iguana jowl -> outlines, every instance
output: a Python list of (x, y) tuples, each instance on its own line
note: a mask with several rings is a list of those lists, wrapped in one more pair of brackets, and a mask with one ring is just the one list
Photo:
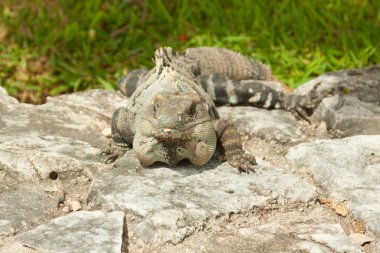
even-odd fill
[(120, 147), (132, 147), (143, 166), (147, 166), (159, 161), (174, 166), (183, 159), (187, 159), (194, 165), (202, 165), (208, 162), (219, 144), (226, 160), (233, 166), (243, 171), (248, 171), (256, 164), (254, 156), (243, 151), (240, 136), (233, 123), (221, 120), (214, 104), (247, 104), (267, 108), (282, 107), (283, 94), (273, 90), (265, 83), (273, 80), (269, 67), (259, 62), (252, 60), (232, 51), (225, 49), (203, 47), (187, 49), (183, 55), (178, 55), (170, 48), (161, 48), (156, 51), (155, 56), (156, 67), (149, 71), (135, 70), (119, 81), (119, 89), (130, 98), (126, 107), (118, 108), (114, 113), (112, 121), (112, 137), (115, 144)]

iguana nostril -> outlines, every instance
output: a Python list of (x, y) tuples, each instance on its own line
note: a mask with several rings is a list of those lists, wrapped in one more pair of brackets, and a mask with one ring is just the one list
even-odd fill
[(192, 117), (194, 117), (196, 114), (196, 104), (192, 104), (189, 110), (188, 115)]

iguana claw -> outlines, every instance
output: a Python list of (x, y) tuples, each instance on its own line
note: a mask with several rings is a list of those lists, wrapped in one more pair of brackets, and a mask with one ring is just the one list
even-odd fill
[(238, 154), (237, 154), (227, 160), (228, 163), (239, 170), (239, 172), (244, 172), (248, 174), (249, 172), (250, 171), (254, 173), (256, 172), (254, 168), (255, 164), (256, 166), (257, 164), (254, 156), (248, 153), (243, 152)]
[(106, 160), (105, 161), (106, 164), (110, 164), (115, 162), (116, 160), (124, 155), (126, 151), (119, 149), (121, 148), (114, 147), (110, 147), (108, 148), (104, 150), (102, 150), (101, 154), (100, 152), (100, 156), (107, 156)]

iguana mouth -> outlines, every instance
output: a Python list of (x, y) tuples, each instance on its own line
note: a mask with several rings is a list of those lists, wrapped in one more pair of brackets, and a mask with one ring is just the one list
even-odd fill
[(156, 138), (163, 141), (189, 141), (193, 138), (194, 128), (198, 125), (206, 123), (211, 121), (213, 120), (207, 119), (200, 122), (195, 122), (191, 124), (189, 124), (185, 127), (180, 129), (176, 128), (168, 128), (166, 127), (158, 128), (154, 136)]
[(162, 141), (179, 141), (177, 140), (186, 141), (191, 140), (191, 133), (190, 133), (187, 131), (182, 131), (177, 129), (165, 128), (161, 128), (163, 129), (158, 129), (155, 136), (158, 139)]

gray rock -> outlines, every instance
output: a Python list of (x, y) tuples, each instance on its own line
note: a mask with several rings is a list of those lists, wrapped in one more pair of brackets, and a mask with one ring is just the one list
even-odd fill
[(368, 243), (374, 241), (374, 238), (360, 233), (353, 233), (348, 236), (358, 245), (365, 245), (363, 244)]
[(335, 95), (335, 96), (326, 98), (323, 100), (313, 115), (313, 121), (318, 122), (325, 122), (328, 129), (340, 130), (343, 136), (349, 136), (361, 134), (380, 134), (380, 106), (373, 103), (364, 102), (353, 96), (341, 96)]
[[(2, 88), (0, 94), (0, 211), (0, 236), (9, 236), (43, 223), (61, 214), (57, 207), (57, 190), (63, 187), (65, 191), (74, 192), (79, 195), (86, 196), (86, 186), (98, 171), (110, 169), (113, 165), (104, 165), (104, 158), (99, 156), (102, 147), (106, 147), (110, 141), (100, 133), (104, 128), (109, 127), (113, 109), (125, 100), (118, 93), (96, 90), (70, 95), (65, 95), (49, 99), (45, 105), (35, 105), (21, 104), (9, 97)], [(60, 180), (61, 186), (50, 179), (50, 173), (56, 172)], [(17, 188), (17, 184), (23, 186)], [(44, 193), (49, 191), (51, 195)]]
[(145, 244), (160, 245), (167, 243), (177, 244), (206, 224), (207, 220), (217, 216), (240, 212), (253, 207), (263, 207), (272, 203), (281, 204), (312, 201), (315, 197), (315, 188), (290, 174), (286, 174), (275, 168), (261, 166), (257, 169), (257, 173), (245, 174), (238, 174), (236, 170), (225, 163), (218, 166), (212, 163), (205, 167), (198, 169), (191, 166), (183, 166), (173, 169), (159, 167), (140, 169), (136, 169), (136, 164), (129, 158), (125, 158), (126, 164), (124, 169), (99, 173), (93, 182), (88, 198), (88, 204), (94, 208), (100, 208), (108, 210), (124, 210), (132, 213), (139, 218), (134, 220), (134, 224), (131, 229), (137, 241), (142, 240)]
[(122, 96), (115, 92), (96, 90), (68, 95), (63, 95), (58, 97), (48, 98), (46, 104), (36, 106), (27, 104), (19, 104), (11, 108), (1, 115), (0, 122), (0, 142), (31, 136), (51, 136), (51, 135), (70, 138), (76, 140), (87, 142), (93, 146), (99, 146), (104, 145), (104, 139), (100, 132), (105, 128), (109, 127), (113, 111), (124, 101)]
[[(354, 244), (354, 243), (350, 238), (346, 236), (343, 230), (339, 224), (296, 224), (293, 226), (283, 226), (271, 223), (273, 224), (266, 224), (253, 229), (239, 230), (240, 234), (247, 238), (251, 238), (259, 236), (262, 237), (267, 237), (268, 246), (267, 247), (266, 252), (331, 252), (344, 253), (348, 252), (353, 253), (359, 253), (364, 251), (359, 246)], [(276, 245), (275, 239), (282, 236), (283, 241), (287, 237), (288, 242), (279, 244)], [(259, 249), (255, 249), (264, 252)]]
[(304, 98), (312, 98), (316, 97), (320, 104), (316, 101), (311, 104), (316, 105), (312, 119), (314, 123), (326, 122), (328, 129), (339, 130), (343, 136), (349, 136), (363, 134), (380, 134), (380, 65), (367, 68), (346, 70), (324, 74), (298, 87), (293, 93), (294, 96), (300, 96)]
[(0, 144), (0, 165), (4, 165), (4, 171), (8, 176), (30, 180), (44, 180), (48, 179), (51, 172), (56, 172), (59, 176), (72, 177), (84, 176), (88, 178), (93, 178), (94, 172), (111, 167), (104, 164), (99, 155), (101, 150), (93, 147), (87, 143), (68, 138), (50, 135), (22, 136), (23, 132), (20, 132), (20, 138), (15, 138), (12, 140), (4, 141), (7, 137), (3, 138), (4, 142)]
[(0, 113), (3, 113), (13, 106), (18, 104), (18, 103), (17, 99), (10, 96), (8, 96), (8, 94), (6, 90), (0, 86)]
[(370, 230), (372, 230), (379, 238), (380, 234), (380, 188), (379, 184), (380, 180), (380, 135), (364, 135), (335, 140), (319, 140), (312, 143), (300, 144), (290, 149), (286, 157), (301, 171), (305, 172), (312, 175), (316, 183), (327, 193), (329, 197), (338, 201), (346, 201), (347, 206), (354, 216), (362, 220)]
[(23, 186), (13, 187), (0, 186), (0, 237), (13, 235), (31, 228), (46, 221), (46, 217), (53, 215), (57, 215), (57, 202), (44, 192), (28, 187)]
[(292, 142), (297, 142), (306, 138), (302, 131), (300, 124), (291, 113), (280, 110), (268, 110), (249, 107), (229, 107), (225, 106), (217, 109), (222, 119), (230, 120), (233, 121), (241, 132), (249, 135), (258, 137), (265, 140), (269, 141), (273, 140), (281, 143)]
[(318, 245), (323, 245), (327, 247), (327, 249), (333, 249), (333, 252), (345, 253), (346, 252), (363, 252), (362, 248), (357, 245), (347, 236), (345, 234), (343, 230), (339, 224), (320, 224), (317, 226), (311, 226), (307, 224), (304, 224), (295, 226), (294, 232), (298, 238), (310, 240), (314, 242), (313, 244), (307, 243), (301, 243), (297, 245), (301, 250), (306, 250), (313, 251), (322, 248)]
[[(344, 235), (339, 224), (343, 219), (314, 203), (317, 188), (305, 182), (297, 175), (284, 173), (288, 169), (283, 155), (290, 145), (315, 137), (304, 123), (296, 121), (290, 113), (276, 110), (269, 111), (247, 107), (220, 107), (221, 116), (236, 122), (245, 140), (245, 147), (252, 152), (256, 149), (265, 150), (257, 153), (282, 168), (278, 169), (260, 159), (256, 174), (239, 174), (226, 163), (221, 164), (215, 160), (200, 168), (184, 163), (173, 169), (157, 165), (143, 169), (131, 151), (116, 162), (115, 166), (104, 165), (103, 158), (99, 157), (100, 150), (108, 146), (109, 140), (102, 131), (110, 126), (112, 111), (127, 101), (120, 93), (96, 90), (49, 98), (45, 105), (20, 104), (0, 89), (0, 243), (0, 252), (23, 247), (12, 243), (14, 233), (24, 233), (17, 239), (24, 244), (44, 252), (71, 252), (78, 250), (89, 253), (94, 246), (102, 252), (126, 251), (127, 238), (130, 252), (145, 251), (181, 252), (188, 249), (198, 253), (203, 250), (223, 252), (293, 252), (298, 251), (321, 252), (360, 252), (361, 248)], [(379, 188), (374, 182), (379, 180), (379, 136), (360, 136), (350, 139), (318, 142), (297, 146), (290, 151), (287, 158), (295, 163), (295, 171), (305, 175), (313, 175), (316, 183), (336, 200), (345, 200), (350, 212), (364, 221), (369, 229), (379, 237)], [(56, 218), (62, 214), (57, 207), (57, 188), (62, 187), (68, 191), (68, 199), (88, 195), (86, 210), (123, 211), (127, 213), (128, 235), (122, 212), (106, 214), (101, 212), (79, 212)], [(376, 106), (376, 94), (350, 92), (344, 104), (364, 108)], [(101, 246), (94, 244), (103, 233), (106, 240)], [(58, 172), (59, 179), (54, 181), (48, 177), (52, 171)], [(373, 75), (366, 84), (377, 84), (377, 75)], [(347, 72), (344, 76), (349, 80), (358, 74)], [(377, 73), (375, 69), (366, 71), (370, 74)], [(319, 207), (319, 212), (307, 213)], [(330, 97), (320, 105), (329, 102)], [(94, 179), (89, 192), (90, 182)]]
[(101, 134), (103, 129), (109, 127), (113, 110), (125, 101), (119, 93), (96, 90), (87, 92), (65, 95), (48, 99), (47, 103), (43, 105), (13, 104), (0, 116), (0, 172), (4, 171), (10, 176), (26, 179), (41, 180), (47, 179), (50, 172), (54, 171), (62, 175), (79, 176), (83, 175), (91, 179), (96, 171), (111, 167), (104, 164), (104, 158), (99, 157), (101, 149), (108, 146), (109, 140)]
[[(328, 253), (345, 252), (363, 252), (362, 248), (354, 243), (345, 233), (340, 225), (335, 223), (334, 219), (327, 215), (327, 210), (320, 206), (314, 206), (312, 207), (306, 207), (303, 211), (295, 210), (278, 209), (274, 212), (262, 210), (257, 213), (253, 212), (250, 217), (243, 214), (239, 215), (233, 219), (210, 221), (206, 229), (188, 238), (181, 244), (161, 248), (158, 252), (248, 252), (272, 253), (277, 252), (289, 253), (300, 252), (324, 252)], [(136, 249), (131, 246), (131, 251)], [(149, 252), (149, 248), (143, 252)]]
[[(339, 224), (319, 224), (315, 225), (309, 224), (297, 224), (293, 226), (283, 226), (276, 224), (266, 224), (253, 229), (244, 231), (243, 235), (247, 238), (251, 238), (255, 236), (266, 236), (268, 242), (272, 241), (272, 247), (268, 246), (267, 252), (330, 252), (344, 253), (348, 252), (353, 253), (359, 253), (364, 251), (359, 246), (354, 244), (350, 238), (346, 236), (343, 230)], [(281, 246), (281, 251), (276, 251), (276, 244), (274, 239), (283, 236), (286, 238), (286, 234), (288, 237), (288, 243), (282, 243), (277, 246)], [(293, 239), (295, 236), (296, 240)]]
[(87, 211), (79, 211), (55, 219), (46, 224), (37, 227), (19, 236), (16, 240), (29, 247), (39, 250), (43, 250), (66, 253), (78, 252), (100, 252), (98, 253), (108, 252), (113, 253), (126, 252), (127, 242), (122, 238), (126, 239), (126, 226), (123, 212), (118, 212), (104, 213), (100, 211), (89, 212)]
[(373, 66), (368, 68), (344, 70), (322, 74), (318, 77), (313, 79), (308, 82), (297, 87), (292, 93), (296, 95), (306, 95), (316, 88), (317, 94), (322, 94), (326, 91), (331, 92), (334, 94), (340, 93), (341, 91), (345, 94), (354, 94), (361, 100), (366, 102), (379, 104), (380, 90), (380, 66)]

